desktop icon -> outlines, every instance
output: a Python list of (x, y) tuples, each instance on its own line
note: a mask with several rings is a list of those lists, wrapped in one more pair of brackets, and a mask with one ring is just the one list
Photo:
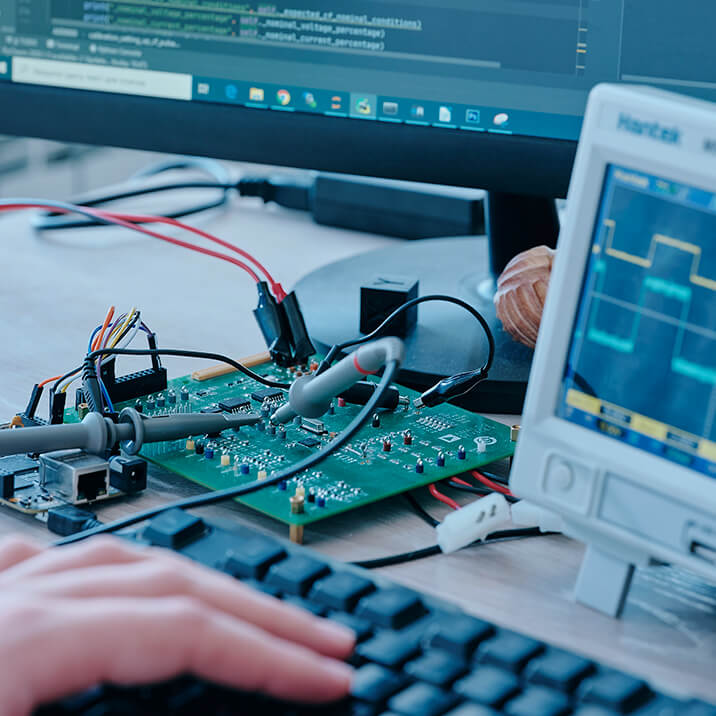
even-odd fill
[(411, 116), (416, 119), (423, 119), (425, 115), (425, 107), (422, 105), (416, 104), (411, 106)]
[(476, 109), (466, 109), (466, 115), (465, 119), (466, 123), (471, 124), (480, 124), (480, 110)]
[(232, 84), (228, 84), (225, 88), (225, 93), (226, 97), (230, 100), (236, 100), (238, 96), (238, 90), (236, 86)]
[(356, 100), (355, 105), (355, 109), (358, 114), (364, 115), (368, 115), (372, 114), (373, 110), (370, 100), (366, 97), (361, 97)]
[(265, 93), (264, 89), (256, 87), (251, 87), (249, 90), (249, 97), (250, 101), (259, 102), (263, 102), (265, 98)]
[(394, 116), (398, 114), (399, 107), (397, 102), (391, 101), (384, 101), (382, 106), (384, 115)]
[(439, 121), (448, 123), (452, 121), (452, 109), (447, 106), (441, 106), (439, 109)]
[(276, 95), (278, 103), (282, 106), (285, 106), (289, 104), (291, 100), (291, 95), (289, 91), (285, 89), (281, 89), (277, 91)]
[(305, 105), (311, 109), (317, 109), (317, 102), (315, 96), (312, 92), (307, 91), (303, 93), (303, 100)]
[(210, 92), (210, 86), (208, 83), (204, 82), (200, 82), (197, 86), (197, 93), (200, 95), (208, 95)]
[(331, 96), (331, 110), (338, 111), (343, 110), (343, 100), (342, 96), (338, 95)]
[(493, 125), (500, 127), (505, 126), (509, 121), (509, 116), (506, 112), (502, 112), (496, 114), (493, 118)]

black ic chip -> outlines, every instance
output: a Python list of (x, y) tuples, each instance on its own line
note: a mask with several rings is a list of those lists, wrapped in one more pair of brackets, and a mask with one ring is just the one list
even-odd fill
[(320, 440), (313, 437), (308, 437), (298, 441), (298, 444), (304, 446), (308, 448), (314, 448), (320, 445)]
[(220, 409), (227, 412), (231, 412), (242, 409), (249, 408), (250, 406), (250, 402), (244, 398), (231, 398), (219, 402), (218, 405)]
[(270, 400), (274, 400), (279, 398), (283, 398), (284, 394), (282, 390), (273, 388), (264, 388), (251, 393), (251, 398), (254, 400), (261, 403), (266, 399)]

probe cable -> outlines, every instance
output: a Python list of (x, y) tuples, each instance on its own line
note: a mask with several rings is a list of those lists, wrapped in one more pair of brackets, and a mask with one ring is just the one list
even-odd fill
[[(273, 381), (253, 371), (249, 368), (229, 357), (218, 353), (179, 349), (166, 349), (162, 348), (152, 349), (105, 348), (89, 352), (85, 358), (85, 363), (88, 361), (93, 362), (95, 358), (112, 355), (139, 356), (167, 356), (193, 358), (210, 360), (227, 364), (231, 366), (248, 377), (268, 387), (286, 390), (290, 388), (290, 384)], [(83, 370), (83, 365), (58, 378), (54, 385), (53, 390), (66, 380)]]
[[(399, 361), (393, 360), (386, 364), (383, 375), (377, 388), (369, 400), (356, 416), (341, 433), (322, 449), (265, 479), (176, 501), (165, 505), (147, 509), (125, 518), (84, 531), (55, 542), (56, 546), (72, 543), (99, 534), (115, 532), (152, 518), (169, 509), (189, 509), (202, 507), (254, 493), (289, 479), (301, 472), (315, 467), (346, 444), (374, 413), (398, 373)], [(104, 351), (98, 351), (88, 357), (94, 357)], [(125, 352), (114, 352), (121, 355)], [(163, 351), (157, 350), (157, 355)]]
[(488, 323), (479, 311), (463, 300), (449, 295), (432, 294), (409, 300), (394, 311), (373, 331), (365, 336), (332, 346), (318, 368), (317, 375), (326, 370), (339, 354), (349, 348), (372, 340), (378, 336), (402, 313), (422, 303), (436, 301), (454, 304), (469, 312), (479, 323), (485, 335), (488, 345), (488, 354), (482, 367), (476, 370), (462, 373), (443, 379), (413, 402), (416, 407), (433, 407), (468, 393), (486, 378), (494, 360), (495, 352), (495, 340)]

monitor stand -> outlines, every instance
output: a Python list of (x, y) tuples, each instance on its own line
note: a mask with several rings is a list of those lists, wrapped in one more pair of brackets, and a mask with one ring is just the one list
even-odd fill
[[(439, 293), (460, 297), (478, 309), (490, 324), (496, 341), (496, 357), (488, 379), (477, 389), (455, 401), (457, 405), (480, 412), (517, 414), (521, 413), (533, 351), (513, 340), (505, 331), (496, 316), (493, 301), (496, 279), (513, 256), (529, 248), (540, 245), (556, 247), (559, 225), (554, 199), (490, 192), (486, 202), (487, 237), (470, 237), (428, 239), (369, 252), (321, 267), (299, 281), (296, 288), (309, 331), (318, 351), (325, 353), (332, 345), (357, 337), (359, 333), (360, 287), (382, 275), (414, 277), (419, 280), (419, 295)], [(454, 305), (430, 302), (419, 306), (417, 326), (406, 337), (407, 356), (399, 377), (400, 383), (420, 391), (425, 390), (443, 377), (474, 369), (483, 364), (486, 354), (486, 343), (481, 329), (473, 317)]]

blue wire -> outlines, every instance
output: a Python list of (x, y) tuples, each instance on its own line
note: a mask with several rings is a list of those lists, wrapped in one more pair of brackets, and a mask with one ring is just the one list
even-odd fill
[(92, 348), (92, 344), (94, 339), (101, 329), (101, 326), (98, 326), (93, 332), (90, 337), (89, 339), (87, 353), (91, 352)]
[(114, 407), (110, 398), (107, 390), (102, 380), (99, 378), (99, 384), (105, 400), (107, 406), (112, 414), (114, 411)]

